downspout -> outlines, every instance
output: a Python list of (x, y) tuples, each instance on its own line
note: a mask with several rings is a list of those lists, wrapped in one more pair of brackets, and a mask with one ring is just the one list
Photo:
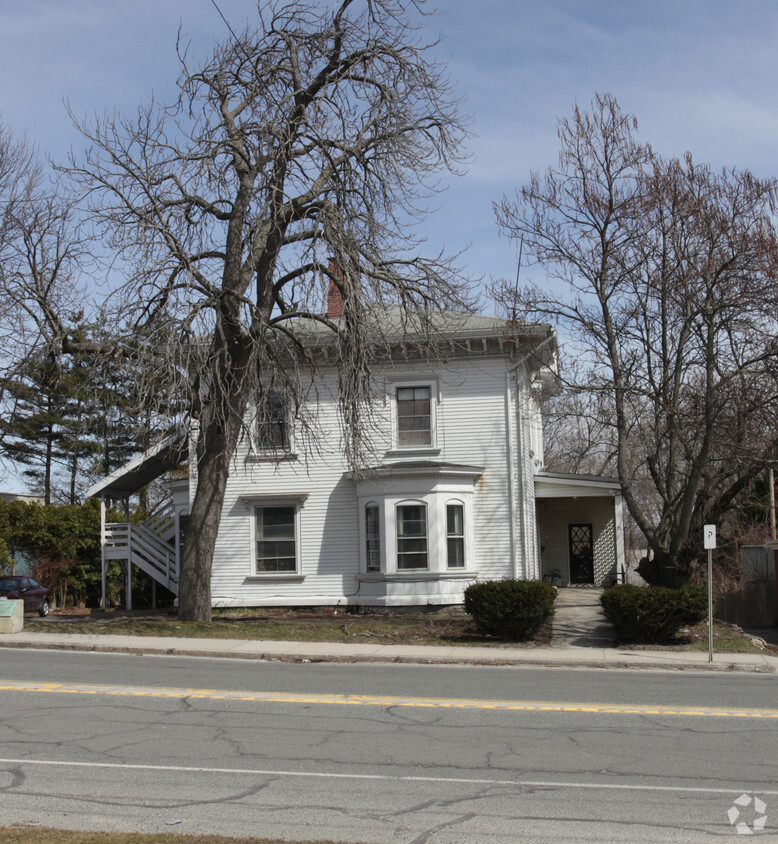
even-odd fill
[(526, 476), (524, 462), (525, 450), (525, 439), (521, 392), (517, 382), (517, 405), (516, 409), (518, 442), (516, 447), (520, 450), (518, 456), (517, 476), (519, 484), (519, 493), (520, 497), (519, 506), (521, 538), (520, 548), (521, 552), (523, 579), (531, 579), (530, 560), (528, 548), (527, 511), (527, 499)]
[[(506, 374), (506, 415), (508, 455), (510, 476), (509, 485), (509, 495), (511, 503), (512, 559), (513, 576), (518, 579), (518, 563), (513, 533), (514, 529), (515, 501), (515, 496), (513, 472), (513, 455), (510, 419), (510, 400), (511, 388), (510, 377), (512, 373), (518, 373), (530, 356), (537, 353), (542, 348), (549, 343), (554, 341), (556, 336), (553, 332), (534, 348), (532, 352), (525, 355), (509, 368)], [(527, 552), (527, 514), (526, 489), (524, 469), (524, 422), (521, 404), (521, 390), (517, 379), (517, 405), (516, 409), (517, 423), (517, 433), (520, 446), (518, 480), (521, 500), (520, 505), (521, 550), (522, 560), (525, 564), (523, 574), (526, 579), (530, 573), (527, 566), (529, 559)]]
[(515, 511), (516, 499), (514, 469), (513, 440), (512, 433), (512, 401), (511, 378), (511, 369), (507, 369), (506, 376), (505, 412), (506, 436), (506, 445), (508, 477), (509, 511), (510, 516), (509, 521), (510, 553), (512, 575), (514, 579), (518, 579), (518, 569), (516, 540)]

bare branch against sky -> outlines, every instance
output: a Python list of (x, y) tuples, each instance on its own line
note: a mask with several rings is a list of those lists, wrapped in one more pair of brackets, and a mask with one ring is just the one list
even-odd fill
[[(491, 200), (557, 160), (556, 118), (569, 113), (574, 102), (585, 107), (596, 90), (613, 92), (624, 109), (640, 117), (639, 133), (664, 157), (681, 156), (690, 149), (698, 162), (747, 168), (760, 178), (774, 174), (775, 137), (778, 132), (778, 50), (778, 4), (770, 0), (734, 3), (729, 0), (654, 0), (650, 3), (616, 3), (603, 0), (548, 0), (542, 3), (517, 3), (513, 0), (446, 0), (430, 29), (445, 36), (437, 55), (449, 59), (449, 71), (467, 98), (464, 110), (474, 115), (473, 163), (465, 179), (451, 178), (449, 192), (434, 203), (439, 209), (419, 230), (431, 239), (430, 251), (457, 251), (469, 242), (467, 269), (474, 275), (515, 277), (516, 246), (498, 235), (491, 212)], [(15, 84), (4, 87), (1, 111), (7, 124), (30, 137), (45, 153), (61, 159), (71, 144), (81, 145), (64, 110), (64, 98), (79, 115), (132, 110), (152, 91), (163, 101), (169, 100), (176, 75), (174, 47), (178, 31), (201, 56), (215, 39), (230, 35), (210, 0), (133, 0), (132, 4), (87, 0), (7, 0), (0, 5), (0, 73)], [(219, 0), (219, 9), (237, 32), (255, 13), (255, 0)]]

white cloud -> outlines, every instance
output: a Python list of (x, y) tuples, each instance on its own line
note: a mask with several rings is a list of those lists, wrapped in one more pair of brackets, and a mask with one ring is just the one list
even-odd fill
[[(532, 170), (542, 170), (557, 161), (556, 118), (569, 114), (573, 102), (586, 107), (596, 90), (614, 92), (623, 108), (638, 115), (641, 136), (664, 155), (681, 155), (689, 148), (697, 160), (750, 168), (760, 175), (771, 174), (778, 123), (778, 51), (778, 5), (772, 0), (657, 0), (619, 3), (608, 0), (546, 0), (542, 3), (518, 3), (514, 0), (441, 0), (442, 13), (428, 22), (431, 37), (440, 32), (447, 38), (438, 50), (467, 99), (463, 110), (473, 113), (475, 158), (467, 178), (455, 183), (425, 227), (435, 246), (445, 241), (452, 249), (472, 240), (470, 263), (474, 272), (511, 275), (514, 249), (498, 238), (490, 211), (491, 201), (521, 184)], [(60, 158), (76, 138), (60, 101), (66, 96), (78, 113), (133, 108), (154, 91), (164, 99), (171, 98), (178, 69), (174, 49), (179, 23), (197, 53), (207, 53), (213, 40), (228, 33), (210, 0), (135, 0), (123, 3), (86, 0), (6, 0), (0, 6), (0, 74), (14, 83), (4, 85), (2, 109), (6, 121), (39, 142), (43, 150)], [(254, 0), (217, 0), (236, 30), (254, 16)]]

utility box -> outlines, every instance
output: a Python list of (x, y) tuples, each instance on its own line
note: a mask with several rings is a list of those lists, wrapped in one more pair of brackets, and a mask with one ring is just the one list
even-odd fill
[(24, 624), (24, 602), (21, 600), (16, 600), (0, 599), (0, 634), (10, 634), (22, 632)]

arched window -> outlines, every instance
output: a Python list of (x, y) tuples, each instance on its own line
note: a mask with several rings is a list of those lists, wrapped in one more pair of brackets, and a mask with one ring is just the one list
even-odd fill
[(365, 507), (366, 570), (369, 572), (375, 572), (380, 571), (381, 567), (380, 538), (380, 529), (379, 506), (374, 502), (370, 502)]
[(428, 569), (428, 541), (426, 504), (415, 502), (398, 504), (396, 508), (397, 554), (397, 570), (414, 569)]
[(458, 501), (453, 501), (446, 504), (446, 528), (447, 550), (447, 566), (449, 568), (465, 568), (465, 538), (464, 515), (464, 505)]

